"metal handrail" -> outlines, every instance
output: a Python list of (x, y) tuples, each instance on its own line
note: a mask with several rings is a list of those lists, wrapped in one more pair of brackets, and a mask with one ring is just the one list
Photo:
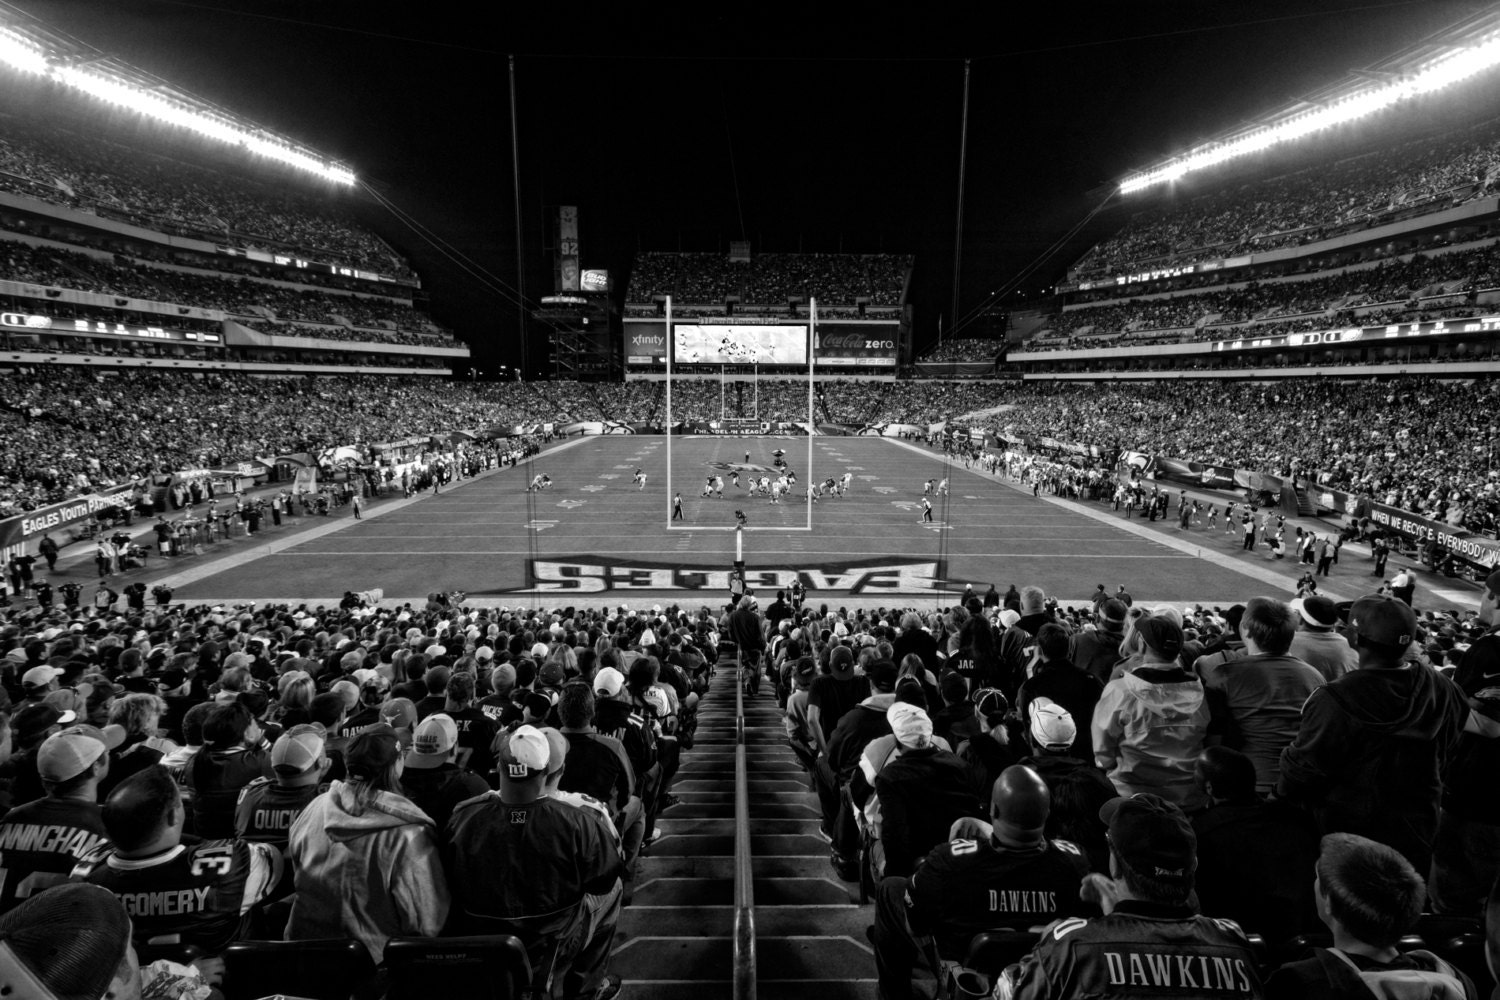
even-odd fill
[(737, 669), (735, 680), (736, 695), (734, 904), (735, 908), (733, 951), (733, 1000), (756, 1000), (756, 966), (753, 885), (749, 826), (748, 773), (746, 758), (743, 679), (741, 671)]

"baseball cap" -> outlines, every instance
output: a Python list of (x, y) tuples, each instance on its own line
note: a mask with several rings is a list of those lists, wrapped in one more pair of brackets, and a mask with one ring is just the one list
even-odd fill
[(344, 754), (347, 773), (353, 778), (372, 780), (385, 772), (400, 756), (400, 747), (398, 737), (392, 728), (383, 724), (377, 724), (356, 736), (347, 747)]
[(974, 700), (976, 714), (982, 717), (988, 718), (995, 715), (1004, 715), (1009, 709), (1009, 701), (1000, 689), (984, 688), (975, 693)]
[(1050, 698), (1038, 697), (1030, 703), (1029, 710), (1032, 736), (1038, 745), (1047, 749), (1062, 750), (1070, 748), (1077, 737), (1077, 727), (1070, 713)]
[(324, 756), (325, 734), (321, 727), (309, 724), (292, 726), (277, 739), (271, 750), (271, 764), (278, 774), (285, 776), (299, 775), (311, 771)]
[(550, 746), (546, 736), (534, 726), (522, 725), (509, 734), (502, 733), (496, 742), (500, 767), (499, 772), (502, 778), (517, 781), (523, 781), (544, 773), (550, 760)]
[(566, 737), (557, 729), (552, 727), (545, 727), (540, 730), (547, 740), (549, 747), (549, 755), (548, 774), (557, 774), (564, 766), (569, 747)]
[(410, 730), (417, 722), (417, 712), (414, 704), (409, 698), (394, 698), (382, 704), (378, 710), (380, 721), (398, 731), (405, 729)]
[(1123, 624), (1128, 612), (1128, 607), (1121, 601), (1114, 597), (1103, 602), (1101, 610), (1103, 619), (1112, 623)]
[(1368, 595), (1355, 601), (1351, 608), (1349, 618), (1350, 627), (1357, 638), (1388, 646), (1405, 648), (1413, 641), (1416, 631), (1416, 620), (1414, 612), (1405, 602), (1388, 595)]
[(1175, 805), (1152, 793), (1142, 793), (1131, 797), (1121, 797), (1110, 800), (1101, 807), (1100, 818), (1107, 826), (1111, 846), (1134, 872), (1157, 880), (1191, 888), (1196, 862), (1196, 836), (1184, 813)]
[(57, 678), (63, 675), (64, 671), (59, 668), (45, 664), (30, 668), (25, 672), (22, 678), (23, 688), (43, 688)]
[(0, 963), (6, 966), (7, 991), (19, 996), (66, 999), (103, 997), (108, 990), (130, 945), (131, 923), (120, 900), (105, 888), (85, 883), (63, 883), (31, 896), (0, 917), (0, 949), (8, 953)]
[(74, 725), (51, 735), (42, 743), (37, 755), (37, 770), (43, 782), (63, 782), (75, 777), (91, 766), (104, 754), (122, 745), (127, 735), (123, 727), (116, 725), (107, 726), (104, 730), (88, 725)]
[(897, 677), (897, 669), (895, 664), (889, 660), (877, 660), (868, 664), (865, 669), (865, 673), (871, 685), (883, 691), (891, 689), (895, 684)]
[(618, 670), (612, 667), (606, 667), (599, 670), (595, 676), (594, 683), (594, 693), (599, 696), (610, 697), (617, 697), (624, 686), (625, 680), (623, 674)]
[(1009, 628), (1015, 626), (1019, 621), (1021, 617), (1020, 613), (1010, 608), (1006, 608), (999, 613), (999, 621), (1002, 628)]
[(541, 642), (536, 642), (530, 650), (530, 655), (536, 659), (543, 659), (548, 655), (549, 649), (548, 645)]
[(456, 744), (458, 732), (456, 722), (445, 713), (438, 713), (429, 716), (418, 725), (413, 736), (411, 748), (405, 759), (407, 768), (430, 769), (440, 767), (447, 759), (448, 755)]
[(1334, 601), (1324, 595), (1311, 595), (1305, 598), (1293, 601), (1292, 605), (1297, 611), (1304, 622), (1311, 626), (1325, 628), (1335, 626), (1338, 621), (1338, 611)]
[(1169, 619), (1158, 615), (1152, 615), (1143, 618), (1137, 622), (1136, 629), (1147, 646), (1165, 658), (1174, 659), (1181, 653), (1183, 642), (1182, 629)]
[(931, 746), (933, 730), (931, 719), (922, 708), (905, 702), (894, 702), (887, 711), (887, 719), (898, 743), (908, 748), (921, 749)]
[(544, 687), (560, 688), (566, 679), (566, 673), (562, 664), (556, 661), (548, 661), (541, 666), (538, 673), (538, 684)]
[(28, 746), (42, 739), (50, 728), (56, 725), (67, 725), (73, 722), (76, 717), (74, 713), (60, 711), (49, 704), (35, 704), (22, 709), (13, 716), (11, 724), (17, 746)]

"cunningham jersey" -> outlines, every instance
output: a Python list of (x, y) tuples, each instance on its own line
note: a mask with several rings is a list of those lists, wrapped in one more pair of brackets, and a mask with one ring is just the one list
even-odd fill
[(109, 841), (102, 824), (100, 807), (94, 803), (68, 799), (45, 798), (25, 804), (9, 812), (0, 826), (0, 912), (7, 911), (35, 893), (67, 881), (75, 865)]
[(1046, 928), (1037, 946), (1017, 965), (1010, 968), (995, 982), (994, 1000), (1058, 1000), (1075, 997), (1161, 1000), (1223, 998), (1258, 998), (1264, 996), (1255, 957), (1243, 933), (1233, 921), (1197, 916), (1187, 909), (1135, 901), (1122, 901), (1109, 916), (1091, 919), (1075, 918), (1061, 920)]
[(105, 845), (74, 868), (71, 878), (104, 887), (119, 897), (132, 921), (136, 947), (152, 943), (194, 945), (215, 956), (239, 936), (247, 914), (279, 881), (283, 858), (275, 846), (236, 840), (204, 841), (192, 846), (179, 845), (149, 858), (124, 859)]

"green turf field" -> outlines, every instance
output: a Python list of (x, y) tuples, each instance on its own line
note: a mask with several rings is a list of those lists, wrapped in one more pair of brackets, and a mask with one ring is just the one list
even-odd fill
[[(764, 594), (800, 578), (814, 601), (849, 599), (916, 605), (949, 603), (965, 586), (1037, 584), (1063, 600), (1082, 601), (1099, 584), (1125, 584), (1138, 599), (1224, 603), (1276, 589), (1236, 572), (1238, 537), (1158, 525), (1143, 534), (1102, 505), (1087, 505), (1104, 520), (1032, 495), (1006, 480), (950, 464), (929, 449), (878, 438), (814, 437), (811, 473), (818, 479), (852, 473), (849, 496), (824, 500), (808, 509), (801, 487), (807, 482), (807, 438), (673, 438), (670, 487), (683, 496), (684, 518), (672, 523), (666, 438), (625, 435), (574, 439), (553, 447), (530, 462), (409, 503), (371, 504), (363, 520), (328, 522), (319, 537), (288, 538), (283, 549), (259, 556), (247, 550), (233, 567), (182, 584), (177, 599), (329, 601), (349, 590), (382, 589), (387, 600), (419, 600), (429, 592), (457, 590), (503, 603), (569, 604), (718, 601), (725, 592), (735, 549), (735, 510), (745, 513), (744, 552), (751, 587)], [(728, 483), (730, 466), (769, 467), (779, 447), (800, 479), (792, 499), (776, 506)], [(950, 479), (950, 497), (934, 499), (934, 524), (920, 524), (920, 500), (925, 479)], [(726, 478), (725, 500), (700, 497), (705, 479), (716, 472)], [(543, 493), (525, 490), (533, 475), (545, 472), (555, 484)], [(643, 490), (632, 482), (637, 467), (648, 475)], [(1285, 565), (1288, 595), (1295, 567)]]

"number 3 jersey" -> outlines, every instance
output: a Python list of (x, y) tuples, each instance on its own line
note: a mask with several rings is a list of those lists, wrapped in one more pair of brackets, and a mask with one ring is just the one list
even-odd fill
[(210, 954), (218, 954), (237, 938), (249, 910), (267, 896), (280, 879), (282, 854), (273, 845), (235, 840), (217, 840), (189, 846), (179, 845), (152, 857), (123, 859), (108, 845), (97, 850), (73, 868), (72, 879), (101, 886), (118, 896), (133, 921), (135, 945), (178, 943), (196, 946)]

